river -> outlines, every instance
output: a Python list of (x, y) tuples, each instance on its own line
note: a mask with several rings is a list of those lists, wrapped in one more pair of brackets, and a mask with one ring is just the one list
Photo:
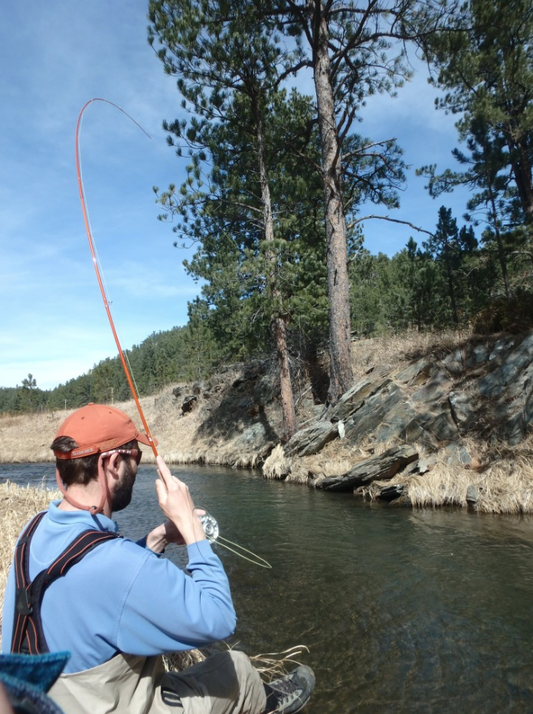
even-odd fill
[[(208, 509), (217, 519), (223, 536), (247, 547), (271, 563), (273, 569), (260, 568), (215, 545), (229, 574), (239, 620), (236, 633), (229, 643), (251, 654), (282, 651), (297, 644), (309, 648), (299, 659), (315, 668), (318, 683), (307, 714), (393, 714), (432, 713), (492, 714), (533, 712), (533, 518), (477, 515), (455, 510), (412, 510), (366, 504), (348, 495), (317, 492), (305, 487), (265, 480), (251, 472), (209, 467), (174, 467), (173, 471), (188, 483), (196, 503)], [(123, 534), (137, 538), (161, 521), (155, 495), (155, 467), (143, 464), (140, 469), (131, 506), (117, 516)], [(51, 464), (0, 465), (0, 480), (37, 484), (43, 480), (54, 487), (53, 468)], [(172, 548), (168, 555), (183, 565), (182, 549)]]

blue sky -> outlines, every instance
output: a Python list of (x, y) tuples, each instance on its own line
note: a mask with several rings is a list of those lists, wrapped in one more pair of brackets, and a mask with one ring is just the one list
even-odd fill
[[(4, 0), (0, 5), (0, 48), (2, 53), (0, 131), (0, 386), (16, 386), (31, 372), (45, 390), (88, 371), (95, 363), (117, 353), (92, 266), (81, 210), (75, 166), (75, 130), (79, 113), (88, 100), (101, 97), (120, 106), (152, 136), (151, 141), (115, 107), (95, 101), (84, 111), (80, 143), (86, 201), (118, 335), (124, 348), (141, 343), (150, 333), (186, 323), (188, 302), (200, 291), (181, 265), (185, 253), (174, 248), (170, 225), (157, 221), (158, 208), (151, 187), (180, 183), (186, 163), (167, 148), (161, 122), (178, 117), (180, 100), (173, 78), (167, 76), (146, 39), (146, 0), (92, 0), (88, 2), (57, 0)], [(458, 219), (465, 210), (465, 195), (447, 196), (437, 203), (426, 195), (423, 179), (414, 176), (414, 168), (431, 160), (443, 168), (452, 164), (450, 150), (457, 144), (452, 118), (433, 108), (434, 91), (428, 86), (422, 72), (394, 98), (371, 97), (358, 130), (374, 140), (396, 136), (405, 151), (405, 160), (411, 165), (401, 210), (389, 215), (432, 229), (441, 203), (451, 206)], [(419, 242), (423, 239), (408, 228), (375, 220), (365, 225), (366, 247), (373, 253), (381, 251), (391, 255), (404, 247), (411, 234)]]

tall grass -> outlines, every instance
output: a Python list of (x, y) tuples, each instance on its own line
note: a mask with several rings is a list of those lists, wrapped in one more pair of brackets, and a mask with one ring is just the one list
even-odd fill
[(49, 503), (55, 499), (61, 498), (60, 492), (43, 488), (21, 487), (10, 482), (0, 484), (0, 531), (2, 535), (0, 542), (0, 611), (3, 607), (4, 595), (7, 578), (11, 564), (17, 539), (25, 524), (37, 513), (48, 508)]

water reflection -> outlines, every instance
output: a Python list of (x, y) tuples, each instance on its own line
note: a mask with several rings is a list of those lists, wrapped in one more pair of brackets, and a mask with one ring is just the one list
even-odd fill
[[(317, 670), (317, 691), (307, 711), (311, 714), (410, 712), (522, 713), (533, 711), (532, 639), (533, 627), (531, 614), (533, 525), (531, 518), (478, 516), (452, 510), (414, 511), (362, 504), (348, 495), (317, 493), (306, 488), (266, 481), (250, 473), (208, 468), (175, 469), (189, 484), (196, 503), (205, 506), (218, 520), (223, 535), (261, 555), (272, 564), (273, 570), (260, 569), (222, 549), (218, 551), (228, 571), (239, 616), (237, 632), (231, 643), (251, 653), (279, 651), (301, 643), (311, 649), (304, 660)], [(117, 517), (124, 532), (136, 539), (160, 521), (154, 488), (155, 468), (142, 465), (131, 507)], [(182, 549), (173, 549), (168, 556), (182, 563)], [(19, 468), (22, 479), (29, 471)], [(35, 468), (31, 478), (41, 478)], [(0, 478), (7, 473), (0, 467)]]

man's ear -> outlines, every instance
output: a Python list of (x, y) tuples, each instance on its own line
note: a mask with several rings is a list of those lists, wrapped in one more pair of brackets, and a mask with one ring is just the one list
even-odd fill
[(110, 454), (108, 460), (107, 469), (114, 478), (118, 478), (119, 476), (118, 470), (120, 465), (121, 455), (117, 452)]

